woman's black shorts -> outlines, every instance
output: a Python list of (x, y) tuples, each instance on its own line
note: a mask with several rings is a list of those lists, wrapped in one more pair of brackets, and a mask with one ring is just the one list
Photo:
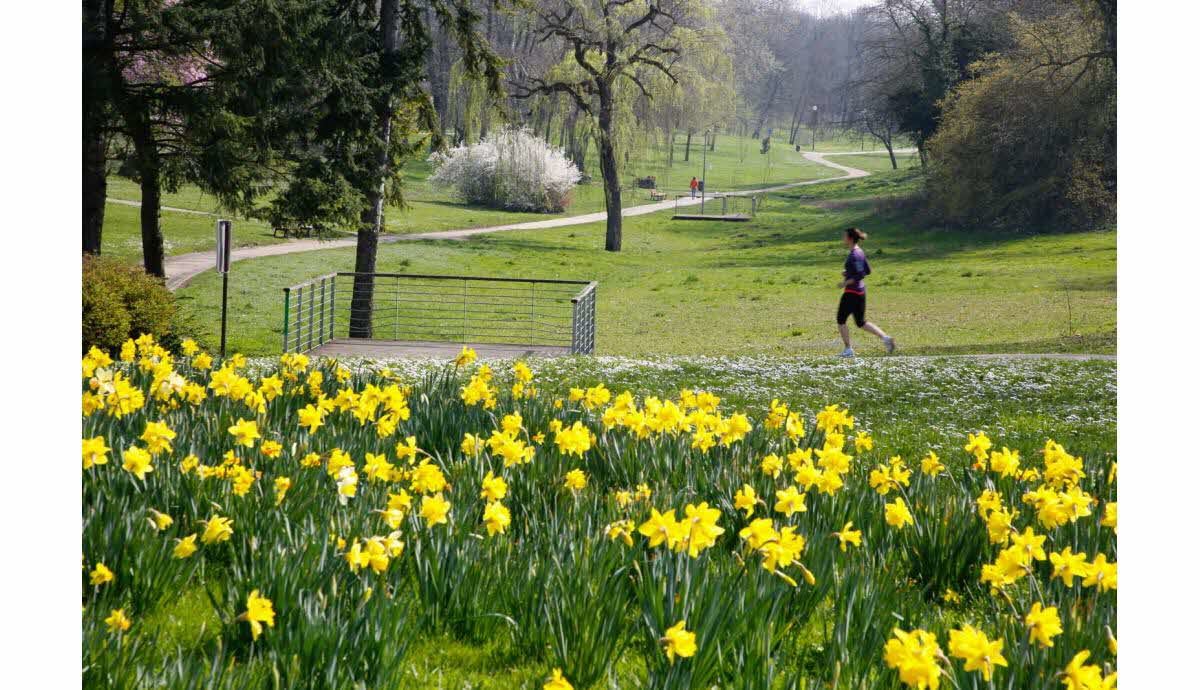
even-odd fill
[(850, 292), (843, 292), (838, 308), (837, 315), (837, 323), (840, 325), (846, 323), (849, 316), (853, 315), (856, 324), (859, 328), (863, 327), (865, 320), (865, 294), (860, 295)]

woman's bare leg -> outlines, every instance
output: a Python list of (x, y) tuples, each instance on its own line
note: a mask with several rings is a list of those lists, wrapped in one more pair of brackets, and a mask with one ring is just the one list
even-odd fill
[(849, 328), (846, 324), (838, 324), (838, 329), (842, 340), (846, 348), (851, 348), (851, 344)]
[[(874, 324), (868, 321), (863, 324), (862, 329), (877, 336), (881, 339), (886, 339), (888, 336), (884, 331)], [(844, 336), (844, 339), (848, 339), (848, 336)]]

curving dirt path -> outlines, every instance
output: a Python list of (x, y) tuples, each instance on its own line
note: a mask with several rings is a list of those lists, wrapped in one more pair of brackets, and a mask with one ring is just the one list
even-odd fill
[[(380, 238), (380, 244), (430, 239), (461, 240), (477, 235), (516, 230), (549, 229), (605, 221), (605, 211), (573, 216), (495, 226), (397, 235), (386, 235)], [(278, 244), (235, 249), (231, 257), (233, 261), (328, 249), (352, 247), (357, 243), (355, 237), (335, 240), (302, 239)], [(197, 252), (167, 257), (165, 265), (167, 275), (166, 286), (173, 291), (184, 286), (197, 275), (213, 268), (215, 263), (214, 252)], [(805, 152), (803, 158), (844, 173), (838, 176), (739, 191), (733, 194), (747, 194), (778, 191), (791, 188), (870, 176), (869, 172), (829, 161), (826, 157), (841, 155), (871, 155), (860, 152)], [(677, 204), (673, 199), (660, 202), (627, 207), (622, 212), (624, 218), (675, 209)], [(678, 206), (699, 205), (700, 199), (678, 199)], [(123, 201), (131, 205), (141, 205), (136, 202)], [(896, 153), (910, 152), (907, 148)]]

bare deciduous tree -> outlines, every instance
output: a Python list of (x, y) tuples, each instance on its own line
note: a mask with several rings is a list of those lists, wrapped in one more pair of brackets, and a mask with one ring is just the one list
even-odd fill
[(673, 70), (681, 55), (677, 30), (690, 24), (696, 13), (696, 6), (688, 0), (558, 0), (538, 4), (533, 10), (537, 18), (537, 33), (540, 40), (558, 40), (573, 63), (573, 70), (529, 76), (514, 84), (514, 96), (525, 99), (539, 94), (568, 94), (581, 112), (596, 119), (601, 172), (604, 182), (607, 219), (605, 250), (620, 251), (622, 239), (621, 194), (614, 140), (615, 88), (621, 79), (631, 81), (647, 98), (652, 96), (638, 75), (640, 69), (656, 70), (673, 82), (678, 82)]

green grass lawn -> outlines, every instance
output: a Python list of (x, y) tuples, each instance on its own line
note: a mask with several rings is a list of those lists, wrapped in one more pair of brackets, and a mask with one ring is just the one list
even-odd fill
[[(164, 239), (164, 249), (167, 256), (199, 251), (212, 251), (215, 244), (215, 216), (163, 211), (160, 216)], [(140, 264), (142, 257), (142, 248), (138, 207), (110, 202), (106, 204), (102, 246), (103, 254)], [(269, 226), (260, 222), (238, 218), (234, 223), (234, 242), (237, 247), (254, 246), (277, 243), (285, 240), (273, 237)]]
[[(892, 172), (891, 162), (885, 150), (875, 153), (866, 153), (858, 155), (840, 155), (829, 158), (832, 162), (868, 171), (874, 173)], [(904, 170), (919, 167), (919, 157), (914, 153), (896, 154), (898, 170)]]
[[(389, 207), (386, 218), (388, 232), (399, 234), (502, 225), (605, 210), (603, 188), (597, 170), (591, 170), (593, 181), (577, 186), (572, 206), (563, 214), (524, 213), (492, 209), (465, 203), (455, 198), (453, 191), (429, 185), (430, 165), (426, 160), (409, 161), (404, 170), (406, 208)], [(716, 150), (708, 153), (709, 176), (708, 187), (712, 190), (741, 190), (767, 185), (837, 176), (838, 172), (804, 159), (803, 155), (778, 142), (769, 157), (759, 154), (757, 141), (729, 136), (718, 138)], [(675, 165), (668, 167), (666, 147), (651, 148), (643, 160), (632, 161), (626, 169), (623, 204), (631, 206), (652, 202), (647, 190), (633, 188), (634, 177), (656, 175), (661, 191), (685, 195), (691, 175), (700, 175), (702, 153), (698, 141), (693, 145), (691, 162), (684, 162), (682, 137), (677, 144)], [(213, 218), (164, 210), (161, 215), (167, 255), (212, 249), (214, 243)], [(111, 203), (106, 205), (103, 250), (107, 253), (133, 261), (140, 261), (141, 249), (137, 207)], [(163, 206), (215, 213), (220, 211), (215, 199), (189, 184), (176, 192), (164, 194)], [(282, 241), (271, 237), (269, 226), (260, 222), (240, 218), (235, 225), (235, 245), (250, 246)], [(108, 197), (131, 201), (141, 200), (138, 185), (129, 179), (113, 176), (109, 177)], [(589, 168), (595, 168), (594, 157)]]
[[(405, 242), (381, 246), (378, 271), (463, 275), (585, 279), (598, 280), (598, 354), (830, 354), (838, 349), (834, 320), (844, 253), (839, 237), (846, 225), (859, 225), (872, 235), (865, 245), (874, 271), (869, 281), (868, 317), (896, 337), (903, 353), (924, 354), (979, 352), (1114, 352), (1116, 327), (1116, 231), (1032, 235), (991, 231), (951, 231), (928, 225), (903, 208), (883, 209), (868, 197), (904, 194), (916, 188), (917, 174), (903, 171), (847, 182), (773, 193), (762, 213), (749, 223), (671, 221), (669, 212), (626, 219), (623, 252), (604, 253), (602, 223), (548, 230), (503, 232), (462, 241)], [(252, 355), (280, 351), (283, 287), (323, 273), (353, 268), (353, 249), (338, 249), (238, 263), (231, 276), (230, 348)], [(182, 309), (200, 339), (214, 343), (220, 291), (216, 275), (203, 274), (177, 294)], [(855, 332), (856, 344), (863, 355), (881, 352), (880, 344)]]

